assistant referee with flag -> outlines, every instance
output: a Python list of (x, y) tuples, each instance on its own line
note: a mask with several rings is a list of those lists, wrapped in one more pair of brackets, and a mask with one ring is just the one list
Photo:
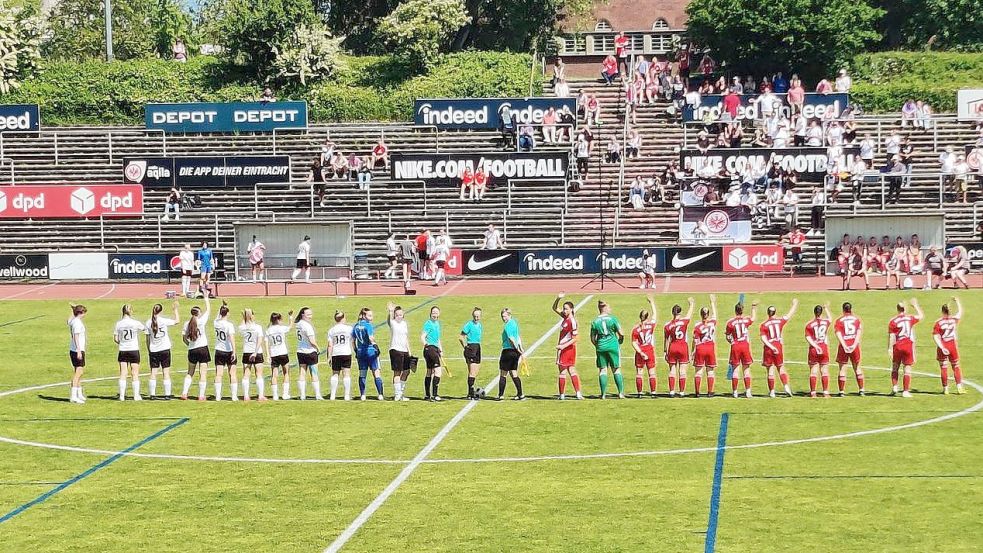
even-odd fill
[(499, 363), (500, 372), (498, 400), (502, 401), (507, 383), (506, 376), (510, 377), (516, 388), (517, 395), (512, 399), (517, 400), (526, 400), (522, 388), (522, 383), (518, 373), (519, 364), (522, 359), (523, 352), (518, 323), (513, 317), (509, 308), (504, 308), (501, 312), (501, 316), (504, 323), (502, 334), (502, 351)]

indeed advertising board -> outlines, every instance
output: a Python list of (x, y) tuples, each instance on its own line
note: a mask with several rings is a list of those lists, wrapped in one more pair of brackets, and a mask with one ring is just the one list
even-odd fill
[(467, 99), (416, 99), (414, 107), (414, 121), (415, 125), (433, 126), (439, 129), (474, 130), (498, 129), (502, 113), (506, 108), (510, 110), (513, 121), (516, 125), (524, 123), (541, 124), (544, 114), (552, 107), (559, 113), (565, 106), (573, 114), (576, 122), (576, 102), (574, 98), (537, 97), (533, 98), (489, 98)]
[(170, 268), (169, 263), (169, 256), (162, 254), (111, 254), (108, 258), (108, 276), (112, 279), (159, 279), (167, 277)]
[(40, 112), (39, 105), (35, 104), (6, 104), (0, 106), (0, 133), (5, 132), (30, 132), (40, 130)]
[[(604, 250), (596, 249), (562, 249), (520, 250), (518, 258), (520, 274), (540, 275), (559, 274), (593, 274), (600, 273), (603, 267), (604, 272), (619, 273), (639, 273), (643, 268), (642, 248), (613, 248)], [(648, 251), (656, 256), (657, 262), (656, 272), (665, 272), (665, 250), (661, 248), (652, 248)]]
[(158, 129), (167, 132), (181, 133), (196, 132), (264, 132), (276, 129), (303, 128), (307, 126), (307, 101), (282, 101), (277, 102), (185, 103), (150, 104), (145, 106), (145, 123), (147, 129)]
[[(832, 111), (833, 116), (838, 118), (842, 112), (849, 104), (849, 94), (845, 93), (823, 94), (810, 93), (805, 95), (802, 112), (807, 119), (823, 118)], [(719, 121), (724, 113), (723, 102), (724, 95), (703, 95), (701, 99), (700, 105), (695, 108), (688, 105), (683, 109), (683, 122), (689, 122), (709, 120)], [(740, 121), (758, 119), (762, 118), (763, 102), (769, 101), (760, 95), (740, 94), (740, 105), (736, 119)], [(783, 111), (787, 117), (791, 115), (791, 108), (787, 101), (787, 94), (772, 94), (770, 100), (773, 104), (775, 111)]]

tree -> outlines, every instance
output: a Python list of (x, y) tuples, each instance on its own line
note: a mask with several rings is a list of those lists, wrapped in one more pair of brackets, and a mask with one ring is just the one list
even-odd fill
[(719, 60), (726, 62), (728, 69), (741, 73), (761, 74), (779, 71), (795, 71), (808, 78), (818, 78), (843, 65), (854, 55), (881, 37), (874, 27), (883, 12), (861, 0), (694, 0), (687, 7), (688, 20), (687, 31), (691, 41), (699, 47), (705, 47)]
[(884, 45), (891, 48), (941, 48), (950, 49), (983, 50), (983, 0), (879, 0), (878, 5), (886, 12), (880, 26), (885, 36)]
[(12, 89), (19, 88), (21, 81), (37, 72), (41, 58), (40, 47), (44, 26), (43, 21), (32, 8), (0, 8), (0, 93), (9, 93)]
[(439, 54), (450, 49), (450, 40), (454, 33), (469, 21), (462, 0), (407, 0), (401, 4), (381, 21), (378, 27), (378, 33), (388, 47), (398, 56), (418, 67), (430, 67), (439, 58)]
[(287, 44), (298, 27), (305, 26), (312, 29), (322, 26), (315, 12), (312, 0), (216, 0), (205, 8), (208, 16), (213, 18), (206, 31), (216, 43), (221, 45), (230, 62), (242, 68), (255, 77), (264, 78), (275, 72), (274, 66), (277, 56), (272, 46)]
[[(175, 0), (114, 0), (112, 4), (113, 46), (115, 58), (122, 60), (158, 56), (168, 58), (175, 39), (187, 36), (190, 30), (190, 17)], [(45, 55), (58, 59), (71, 60), (98, 59), (105, 55), (104, 0), (59, 0), (49, 19), (51, 35), (43, 48)]]
[(339, 66), (340, 39), (334, 39), (323, 25), (314, 25), (302, 24), (284, 41), (272, 48), (276, 57), (274, 63), (275, 76), (280, 80), (302, 85), (327, 77), (335, 72)]
[(486, 50), (499, 50), (528, 51), (535, 46), (542, 48), (554, 37), (560, 22), (567, 17), (580, 17), (589, 15), (594, 5), (593, 0), (466, 0), (466, 7), (470, 22), (457, 32), (454, 43), (454, 49), (459, 50), (470, 47)]

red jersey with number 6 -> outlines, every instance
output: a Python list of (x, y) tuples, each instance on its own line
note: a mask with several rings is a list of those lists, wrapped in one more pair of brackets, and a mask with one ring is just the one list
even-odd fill
[(666, 356), (666, 361), (671, 364), (676, 363), (689, 363), (689, 350), (687, 342), (687, 331), (690, 319), (682, 318), (669, 320), (664, 327), (664, 336), (667, 343)]

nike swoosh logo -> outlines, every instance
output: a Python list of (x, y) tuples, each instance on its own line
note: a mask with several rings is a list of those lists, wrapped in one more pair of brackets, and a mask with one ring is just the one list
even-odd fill
[(506, 258), (507, 258), (512, 254), (506, 254), (501, 256), (481, 261), (477, 261), (474, 257), (471, 257), (468, 262), (468, 269), (474, 271), (480, 270)]
[(700, 260), (708, 257), (714, 254), (716, 252), (710, 252), (693, 257), (685, 259), (680, 258), (678, 252), (672, 257), (671, 263), (674, 268), (683, 268), (695, 263)]

